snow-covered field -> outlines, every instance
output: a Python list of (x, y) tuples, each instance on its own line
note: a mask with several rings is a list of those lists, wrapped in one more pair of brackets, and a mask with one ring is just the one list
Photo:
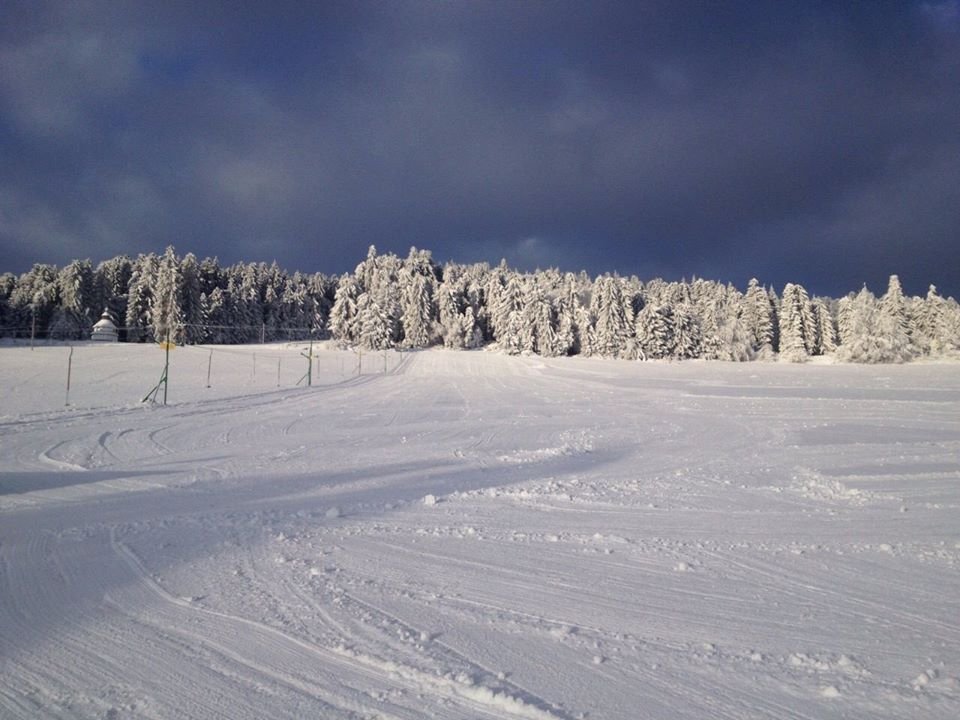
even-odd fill
[(163, 354), (153, 347), (81, 345), (74, 352), (70, 406), (64, 408), (67, 347), (0, 346), (0, 718), (595, 718), (960, 718), (960, 365), (857, 366), (701, 363), (635, 363), (581, 359), (510, 358), (496, 353), (428, 351), (366, 358), (358, 377), (353, 354), (321, 350), (313, 388), (293, 385), (306, 369), (299, 347), (224, 348), (213, 354), (212, 387), (205, 387), (209, 350), (180, 347), (171, 354), (170, 406), (138, 403), (159, 376)]

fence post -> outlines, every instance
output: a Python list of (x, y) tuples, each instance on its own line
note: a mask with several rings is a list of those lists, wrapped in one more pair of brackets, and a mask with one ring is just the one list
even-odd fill
[(280, 385), (280, 384), (281, 362), (282, 358), (278, 358), (277, 371), (277, 386), (279, 389)]
[[(308, 352), (306, 354), (302, 352), (300, 354), (308, 360), (307, 371), (303, 377), (298, 380), (297, 385), (299, 386), (304, 379), (307, 379), (308, 387), (312, 386), (313, 350), (313, 339), (311, 338)], [(279, 372), (279, 360), (278, 362), (278, 374)]]
[(70, 406), (69, 399), (71, 383), (72, 359), (74, 349), (71, 345), (68, 360), (67, 378), (66, 385), (66, 395), (65, 406)]
[(208, 361), (207, 382), (205, 387), (209, 389), (211, 386), (211, 374), (212, 362), (213, 350), (211, 349), (209, 354)]
[(170, 339), (170, 331), (168, 327), (166, 334), (165, 349), (165, 358), (164, 379), (163, 383), (164, 391), (164, 396), (163, 403), (165, 407), (167, 403), (168, 382), (169, 374), (169, 359), (171, 342)]

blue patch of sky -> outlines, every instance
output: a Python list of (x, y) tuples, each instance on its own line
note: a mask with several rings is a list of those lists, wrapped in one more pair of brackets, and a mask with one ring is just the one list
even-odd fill
[(157, 51), (142, 53), (138, 58), (139, 67), (146, 79), (174, 83), (183, 83), (194, 75), (200, 64), (200, 54), (194, 51), (185, 52), (181, 51), (168, 53)]

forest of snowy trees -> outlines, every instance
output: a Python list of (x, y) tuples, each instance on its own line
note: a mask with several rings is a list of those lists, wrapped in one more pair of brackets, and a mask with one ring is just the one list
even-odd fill
[(506, 354), (531, 353), (547, 356), (580, 355), (628, 359), (716, 359), (738, 361), (773, 359), (800, 363), (813, 356), (830, 355), (845, 362), (902, 362), (921, 357), (960, 357), (960, 305), (952, 298), (942, 298), (932, 285), (925, 297), (906, 297), (895, 275), (880, 298), (865, 288), (838, 300), (810, 296), (801, 284), (788, 283), (780, 294), (752, 279), (745, 291), (713, 281), (671, 282), (604, 275), (596, 278), (553, 270), (519, 273), (502, 264), (436, 264), (429, 252), (412, 248), (406, 258), (376, 252), (373, 246), (354, 272), (338, 277), (285, 272), (275, 264), (236, 264), (222, 268), (216, 259), (199, 260), (191, 253), (180, 258), (170, 246), (163, 255), (119, 256), (93, 266), (89, 260), (75, 260), (61, 269), (40, 263), (20, 276), (0, 274), (0, 337), (84, 340), (105, 307), (121, 328), (121, 340), (150, 343), (169, 336), (179, 343), (243, 343), (326, 338), (367, 349), (445, 347), (464, 350), (493, 344)]

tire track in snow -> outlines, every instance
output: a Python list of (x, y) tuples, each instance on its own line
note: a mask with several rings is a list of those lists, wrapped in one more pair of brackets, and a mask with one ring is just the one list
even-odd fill
[[(515, 717), (533, 720), (570, 720), (567, 716), (546, 711), (510, 694), (453, 678), (434, 676), (407, 665), (358, 653), (347, 648), (326, 648), (304, 641), (277, 628), (251, 619), (197, 606), (188, 600), (174, 596), (153, 579), (132, 550), (116, 539), (115, 527), (110, 528), (110, 545), (115, 554), (126, 564), (143, 586), (168, 604), (193, 613), (211, 617), (227, 623), (242, 626), (253, 633), (271, 639), (279, 658), (291, 654), (306, 653), (308, 657), (380, 682), (394, 682), (398, 679), (405, 681), (405, 689), (431, 693), (472, 708), (492, 717)], [(238, 663), (288, 686), (320, 699), (335, 707), (342, 707), (354, 712), (369, 712), (370, 708), (356, 700), (336, 694), (324, 687), (254, 661), (216, 641), (190, 633), (198, 640)], [(163, 625), (164, 631), (187, 632), (181, 628)], [(262, 643), (257, 646), (262, 652), (265, 647)]]
[[(141, 584), (166, 603), (193, 614), (208, 616), (239, 626), (294, 650), (307, 653), (312, 659), (337, 664), (348, 664), (353, 671), (366, 671), (362, 666), (342, 662), (338, 655), (288, 634), (277, 628), (249, 619), (198, 606), (186, 599), (174, 596), (153, 579), (133, 551), (116, 539), (115, 528), (110, 528), (110, 545), (115, 554), (130, 568)], [(362, 704), (345, 696), (333, 693), (317, 684), (268, 666), (230, 648), (223, 643), (201, 635), (197, 632), (162, 624), (163, 632), (177, 631), (191, 641), (198, 642), (212, 649), (231, 660), (294, 690), (319, 699), (333, 707), (346, 709), (352, 712), (364, 712), (370, 709)], [(256, 643), (259, 652), (265, 651), (265, 643)], [(373, 673), (363, 672), (371, 677), (379, 677)]]
[(59, 448), (65, 445), (69, 441), (61, 441), (49, 447), (38, 454), (38, 458), (41, 462), (60, 470), (64, 470), (74, 472), (86, 472), (89, 468), (74, 463), (52, 457), (51, 454)]
[[(496, 678), (498, 683), (504, 685), (511, 695), (522, 698), (523, 702), (551, 713), (556, 717), (566, 720), (570, 717), (538, 695), (514, 681), (500, 680), (497, 673), (476, 660), (465, 655), (439, 639), (435, 638), (429, 640), (429, 646), (434, 646), (442, 649), (445, 653), (475, 673), (479, 670), (486, 680), (492, 682)], [(411, 625), (396, 615), (381, 607), (360, 599), (349, 592), (341, 591), (341, 596), (374, 616), (379, 616), (393, 626), (400, 628), (409, 635), (424, 637), (430, 635), (424, 631)]]
[(769, 581), (769, 586), (800, 601), (816, 603), (821, 609), (835, 613), (840, 605), (858, 606), (872, 612), (864, 612), (860, 618), (872, 623), (884, 623), (897, 626), (905, 630), (913, 631), (917, 629), (933, 626), (942, 631), (960, 636), (960, 626), (946, 623), (929, 617), (916, 614), (903, 609), (861, 597), (855, 597), (848, 592), (842, 593), (825, 586), (811, 584), (795, 573), (784, 572), (782, 568), (760, 560), (750, 562), (736, 558), (733, 553), (703, 550), (704, 555), (712, 557), (724, 566), (737, 567), (749, 575), (757, 575)]

